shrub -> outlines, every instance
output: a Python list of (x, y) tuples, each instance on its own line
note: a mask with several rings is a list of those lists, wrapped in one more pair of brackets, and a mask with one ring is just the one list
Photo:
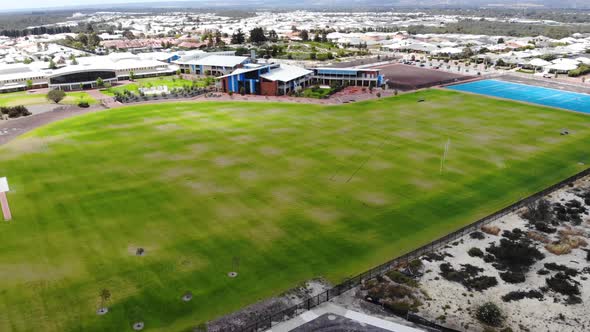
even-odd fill
[(489, 263), (491, 263), (495, 261), (495, 257), (493, 255), (489, 254), (485, 254), (483, 257), (484, 262)]
[(575, 295), (570, 295), (566, 301), (566, 304), (571, 305), (579, 304), (583, 302), (581, 298)]
[(485, 239), (485, 235), (481, 232), (477, 231), (473, 231), (475, 232), (470, 233), (470, 237), (473, 239), (477, 239), (482, 240), (480, 239)]
[(397, 301), (389, 299), (387, 299), (382, 303), (385, 308), (396, 314), (404, 316), (407, 315), (408, 311), (410, 311), (411, 306), (409, 303), (402, 301)]
[(578, 286), (576, 282), (570, 279), (567, 275), (562, 272), (559, 272), (553, 277), (546, 279), (546, 283), (549, 288), (558, 293), (565, 295), (579, 295), (580, 291)]
[(529, 231), (528, 233), (527, 231), (527, 235), (530, 239), (541, 242), (546, 244), (550, 242), (549, 238), (546, 236), (538, 232), (533, 231)]
[(521, 283), (525, 281), (525, 277), (524, 273), (507, 271), (507, 272), (500, 273), (500, 275), (501, 279), (507, 282), (512, 284)]
[(423, 264), (421, 260), (419, 259), (415, 259), (411, 261), (410, 260), (409, 266), (414, 269), (421, 269), (423, 266)]
[(83, 101), (79, 101), (78, 106), (78, 107), (83, 108), (87, 108), (89, 107), (89, 103), (87, 101), (81, 100)]
[(479, 272), (483, 272), (483, 269), (469, 264), (463, 264), (461, 270), (456, 270), (448, 263), (442, 263), (440, 266), (441, 276), (447, 280), (457, 282), (461, 284), (470, 290), (474, 289), (475, 290), (481, 291), (497, 285), (497, 280), (495, 277), (483, 276), (478, 276)]
[(485, 225), (481, 227), (481, 230), (485, 233), (492, 235), (498, 235), (500, 232), (500, 228), (496, 226)]
[(483, 251), (480, 249), (476, 247), (472, 247), (472, 248), (468, 250), (468, 255), (472, 257), (483, 257), (484, 255)]
[(576, 276), (578, 275), (578, 271), (576, 269), (570, 268), (564, 265), (553, 263), (545, 263), (544, 265), (545, 269), (552, 271), (559, 271), (564, 273), (565, 275), (570, 276)]
[(22, 116), (28, 116), (32, 114), (27, 108), (21, 105), (17, 106), (11, 107), (0, 107), (0, 113), (7, 115), (8, 115), (9, 118), (18, 118)]
[(580, 65), (577, 69), (569, 71), (568, 74), (569, 77), (577, 77), (590, 73), (590, 66), (584, 65)]
[(523, 215), (523, 217), (533, 223), (540, 222), (548, 222), (552, 219), (551, 205), (546, 199), (542, 199), (538, 201), (527, 206), (527, 211)]
[(403, 284), (407, 285), (411, 287), (416, 287), (418, 286), (418, 282), (411, 278), (398, 271), (394, 270), (392, 270), (386, 274), (392, 281), (397, 283), (399, 284)]
[(481, 322), (490, 326), (497, 327), (501, 326), (504, 320), (503, 314), (500, 308), (495, 304), (491, 302), (487, 302), (476, 309), (476, 318)]
[(514, 291), (510, 292), (503, 296), (502, 295), (502, 300), (505, 302), (518, 301), (525, 298), (533, 298), (541, 300), (543, 299), (543, 293), (537, 290), (532, 290), (528, 291)]
[(65, 98), (66, 94), (64, 91), (60, 90), (51, 90), (47, 95), (47, 99), (51, 100), (52, 101), (57, 104)]
[(527, 238), (522, 238), (516, 241), (503, 238), (500, 241), (499, 245), (493, 244), (485, 250), (495, 257), (501, 269), (507, 269), (513, 271), (527, 271), (536, 261), (544, 258), (545, 257), (538, 249), (531, 245), (531, 241)]

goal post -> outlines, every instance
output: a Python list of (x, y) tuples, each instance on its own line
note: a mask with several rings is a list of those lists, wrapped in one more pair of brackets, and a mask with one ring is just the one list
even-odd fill
[(0, 177), (0, 203), (3, 216), (5, 221), (9, 221), (13, 218), (12, 217), (6, 194), (9, 190), (9, 188), (8, 183), (6, 177), (2, 177), (1, 179)]

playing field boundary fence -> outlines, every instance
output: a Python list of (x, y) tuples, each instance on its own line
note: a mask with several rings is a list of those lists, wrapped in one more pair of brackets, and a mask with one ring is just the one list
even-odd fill
[(318, 295), (309, 298), (298, 304), (260, 319), (238, 330), (242, 332), (257, 332), (266, 330), (280, 323), (293, 318), (361, 284), (364, 280), (368, 280), (384, 274), (399, 266), (407, 265), (411, 260), (416, 259), (426, 254), (431, 253), (453, 242), (470, 233), (480, 229), (480, 227), (521, 209), (565, 186), (571, 184), (580, 179), (590, 175), (590, 168), (589, 168), (521, 200), (490, 215), (480, 219), (432, 242), (371, 269), (356, 276), (347, 279), (330, 289)]
[(476, 76), (472, 77), (468, 76), (464, 76), (466, 77), (453, 78), (442, 80), (419, 84), (403, 83), (396, 81), (388, 81), (387, 85), (389, 89), (397, 89), (403, 91), (410, 91), (423, 89), (430, 88), (436, 86), (441, 86), (458, 84), (463, 83), (470, 80), (474, 78), (479, 78), (482, 76)]

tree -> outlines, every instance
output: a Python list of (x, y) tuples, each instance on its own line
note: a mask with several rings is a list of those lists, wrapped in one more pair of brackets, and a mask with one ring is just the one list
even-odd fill
[(217, 47), (224, 46), (225, 43), (223, 42), (221, 33), (218, 30), (215, 35), (215, 44)]
[(76, 38), (77, 41), (81, 43), (81, 44), (85, 46), (89, 44), (88, 43), (89, 40), (87, 35), (83, 33), (79, 33), (77, 37)]
[(239, 30), (238, 28), (237, 32), (232, 35), (231, 40), (231, 44), (243, 44), (245, 41), (245, 35), (240, 28)]
[(129, 80), (133, 81), (135, 79), (135, 75), (134, 71), (130, 71), (129, 74)]
[(267, 39), (264, 33), (264, 32), (263, 28), (259, 27), (255, 28), (250, 31), (250, 42), (254, 43), (255, 44), (259, 44), (264, 43)]
[(134, 39), (135, 37), (133, 33), (128, 29), (124, 31), (122, 35), (124, 35), (122, 36), (128, 39)]
[(32, 63), (32, 59), (28, 57), (24, 59), (23, 63), (26, 64), (30, 64)]
[(49, 62), (49, 69), (55, 70), (56, 68), (57, 70), (57, 66), (56, 64), (53, 60), (52, 58)]
[(29, 90), (33, 88), (33, 81), (29, 79), (26, 82), (26, 89)]
[(299, 36), (302, 40), (303, 41), (309, 41), (309, 32), (306, 30), (301, 30), (299, 34)]
[(101, 40), (96, 33), (94, 33), (94, 32), (90, 34), (87, 39), (87, 47), (94, 49), (100, 45)]
[(111, 296), (111, 292), (107, 289), (102, 289), (99, 294), (99, 295), (101, 299), (101, 307), (104, 307), (105, 302), (107, 302), (110, 300)]
[(278, 35), (275, 30), (270, 30), (268, 36), (269, 41), (273, 42), (277, 42), (279, 38)]
[(64, 99), (66, 95), (64, 91), (60, 90), (51, 90), (47, 95), (47, 99), (51, 100), (52, 101), (57, 104)]
[(476, 318), (483, 323), (492, 326), (496, 327), (501, 326), (504, 320), (504, 317), (500, 308), (495, 304), (491, 302), (487, 302), (477, 308), (476, 314)]
[(100, 77), (98, 77), (96, 81), (97, 86), (99, 87), (103, 87), (104, 85), (104, 80)]
[(469, 58), (475, 55), (472, 49), (468, 47), (465, 47), (462, 52), (464, 58)]
[(504, 44), (505, 42), (503, 38), (499, 38), (497, 43), (500, 44)]

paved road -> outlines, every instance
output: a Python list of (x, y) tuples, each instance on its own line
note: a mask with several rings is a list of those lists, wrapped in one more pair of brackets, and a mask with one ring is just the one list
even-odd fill
[(22, 118), (7, 120), (0, 120), (0, 145), (5, 144), (22, 134), (49, 123), (59, 120), (87, 113), (99, 111), (105, 109), (101, 106), (97, 105), (85, 109), (72, 106), (59, 108), (51, 111), (41, 113)]

